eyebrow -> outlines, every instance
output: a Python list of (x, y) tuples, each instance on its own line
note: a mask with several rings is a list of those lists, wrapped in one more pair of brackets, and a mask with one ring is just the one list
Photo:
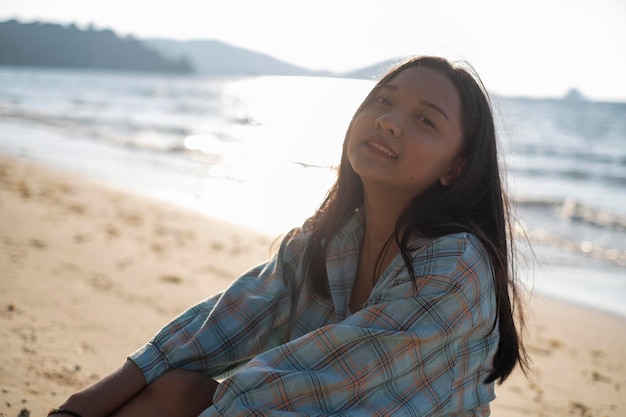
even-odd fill
[[(430, 101), (424, 100), (419, 100), (420, 104), (431, 108), (442, 114), (447, 121), (449, 121), (449, 118), (447, 114), (442, 107)], [(394, 91), (398, 91), (398, 87), (394, 85), (390, 84), (384, 84), (379, 87), (381, 88), (385, 88)]]

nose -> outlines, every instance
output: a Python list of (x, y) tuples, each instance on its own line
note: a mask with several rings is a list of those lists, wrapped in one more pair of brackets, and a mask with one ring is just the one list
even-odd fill
[(376, 118), (375, 123), (376, 127), (389, 133), (394, 137), (399, 138), (402, 134), (402, 130), (400, 122), (397, 120), (397, 116), (390, 112), (388, 112)]

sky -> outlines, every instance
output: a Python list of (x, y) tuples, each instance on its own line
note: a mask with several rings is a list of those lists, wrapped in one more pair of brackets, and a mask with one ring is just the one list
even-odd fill
[(540, 97), (561, 97), (572, 87), (593, 100), (626, 101), (626, 83), (624, 79), (626, 64), (626, 1), (622, 0), (359, 0), (179, 0), (172, 1), (132, 0), (87, 1), (83, 0), (0, 0), (0, 20), (17, 19), (23, 22), (42, 21), (113, 30), (120, 35), (130, 35), (138, 38), (213, 39), (267, 54), (284, 61), (311, 69), (345, 71), (371, 65), (384, 60), (411, 55), (429, 54), (467, 61), (474, 67), (489, 90), (498, 94)]

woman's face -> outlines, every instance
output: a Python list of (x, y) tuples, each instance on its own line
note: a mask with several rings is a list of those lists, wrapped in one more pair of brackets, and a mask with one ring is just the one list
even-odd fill
[(386, 191), (395, 191), (410, 199), (420, 194), (438, 181), (445, 185), (451, 184), (461, 172), (465, 162), (459, 155), (462, 143), (461, 106), (459, 94), (450, 80), (435, 70), (425, 67), (410, 67), (401, 72), (372, 95), (355, 117), (347, 138), (347, 157), (354, 171), (360, 176), (365, 188), (383, 186)]

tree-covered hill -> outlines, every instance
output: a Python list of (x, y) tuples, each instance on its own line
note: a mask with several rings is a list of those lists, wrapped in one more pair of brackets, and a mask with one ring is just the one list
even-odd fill
[(72, 68), (92, 68), (123, 70), (192, 73), (194, 69), (185, 57), (173, 61), (131, 37), (121, 38), (110, 30), (80, 29), (74, 25), (64, 26), (48, 23), (21, 23), (15, 20), (0, 22), (0, 65), (61, 67)]

